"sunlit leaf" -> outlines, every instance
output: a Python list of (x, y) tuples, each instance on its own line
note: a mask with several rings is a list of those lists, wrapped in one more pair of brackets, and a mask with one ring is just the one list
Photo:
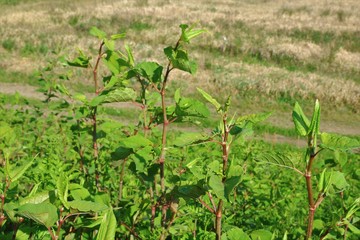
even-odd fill
[(41, 203), (47, 201), (50, 197), (50, 196), (55, 194), (54, 191), (46, 191), (42, 192), (36, 193), (30, 196), (20, 199), (19, 200), (20, 205), (23, 205), (27, 203), (31, 203), (36, 204)]
[(226, 234), (227, 235), (227, 239), (230, 240), (251, 240), (249, 236), (241, 229), (236, 227), (232, 227)]
[(135, 62), (132, 51), (130, 47), (131, 46), (125, 45), (125, 49), (127, 53), (128, 57), (128, 61), (130, 65), (130, 66), (134, 66)]
[(320, 147), (332, 150), (345, 151), (357, 148), (360, 148), (360, 143), (358, 140), (351, 138), (330, 133), (322, 133), (321, 136), (321, 142)]
[(202, 29), (193, 29), (193, 26), (190, 27), (186, 24), (181, 24), (180, 27), (182, 32), (181, 35), (181, 40), (188, 43), (190, 40), (207, 31), (204, 30)]
[(318, 100), (316, 100), (314, 109), (311, 122), (307, 132), (307, 134), (310, 134), (310, 132), (313, 136), (319, 134), (320, 115), (320, 105)]
[(182, 97), (178, 101), (175, 107), (175, 113), (178, 118), (179, 121), (181, 121), (183, 117), (197, 117), (202, 118), (210, 116), (210, 112), (206, 106), (201, 102), (195, 99), (186, 98)]
[(176, 138), (173, 142), (174, 145), (180, 147), (205, 142), (209, 139), (209, 137), (203, 134), (194, 132), (185, 132)]
[(136, 98), (136, 92), (131, 88), (117, 88), (117, 89), (110, 91), (107, 93), (106, 94), (97, 96), (90, 101), (89, 105), (93, 107), (97, 106), (101, 104), (106, 103), (121, 102), (134, 101)]
[(112, 37), (109, 37), (113, 40), (116, 40), (122, 38), (124, 38), (126, 35), (126, 33), (120, 33), (118, 34), (114, 34), (110, 36)]
[(139, 135), (132, 136), (125, 139), (121, 142), (121, 145), (124, 147), (133, 149), (137, 149), (141, 147), (150, 146), (152, 145), (152, 142), (148, 139), (138, 134)]
[(19, 217), (16, 217), (16, 210), (19, 206), (19, 204), (14, 202), (8, 202), (10, 203), (5, 203), (3, 207), (3, 209), (6, 213), (9, 218), (12, 222), (19, 222)]
[(104, 41), (104, 43), (108, 50), (113, 51), (115, 50), (115, 44), (114, 40), (109, 40), (105, 38), (103, 41)]
[(270, 112), (266, 112), (268, 113), (252, 114), (247, 115), (243, 116), (240, 116), (240, 117), (236, 119), (236, 124), (241, 124), (239, 125), (246, 123), (246, 122), (250, 122), (255, 124), (261, 122), (265, 120), (273, 113)]
[(221, 104), (209, 94), (203, 90), (199, 88), (196, 89), (202, 94), (202, 95), (206, 100), (215, 106), (217, 112), (221, 112), (222, 108), (221, 109)]
[(106, 37), (106, 33), (97, 28), (98, 27), (92, 26), (89, 32), (89, 33), (94, 36), (99, 38), (101, 40), (105, 38)]
[(309, 129), (310, 122), (306, 116), (303, 112), (302, 109), (298, 103), (296, 102), (294, 107), (292, 115), (295, 126), (295, 128), (297, 132), (300, 136), (306, 136)]
[(36, 204), (28, 203), (21, 206), (17, 209), (17, 215), (32, 219), (33, 220), (39, 224), (43, 225), (47, 227), (52, 227), (58, 219), (58, 215), (57, 208), (53, 205), (49, 203), (42, 203)]
[(84, 212), (98, 212), (107, 210), (109, 207), (106, 205), (102, 203), (95, 202), (83, 200), (72, 200), (74, 201), (69, 201), (68, 204), (69, 208), (79, 210), (77, 211)]
[(102, 217), (102, 221), (100, 226), (99, 231), (96, 238), (98, 240), (111, 240), (115, 239), (116, 226), (117, 224), (115, 216), (112, 209), (107, 210)]
[(255, 240), (272, 240), (273, 234), (267, 230), (261, 229), (260, 230), (256, 230), (254, 231), (250, 234), (252, 239)]
[(63, 172), (59, 177), (56, 184), (57, 190), (57, 194), (61, 202), (64, 206), (64, 207), (68, 209), (69, 207), (67, 197), (68, 199), (69, 178), (68, 180), (68, 178)]
[(9, 160), (8, 162), (7, 160), (6, 166), (8, 173), (8, 175), (12, 182), (14, 182), (16, 181), (24, 175), (24, 174), (32, 165), (34, 163), (35, 157), (34, 158), (26, 163), (22, 164), (21, 166), (15, 167), (10, 166)]

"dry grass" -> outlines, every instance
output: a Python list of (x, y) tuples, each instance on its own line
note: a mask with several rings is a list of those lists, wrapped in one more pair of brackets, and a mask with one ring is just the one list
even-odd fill
[[(30, 72), (39, 66), (44, 65), (50, 56), (49, 51), (41, 52), (41, 47), (62, 49), (62, 53), (73, 54), (76, 47), (84, 49), (96, 47), (97, 40), (89, 36), (87, 32), (90, 26), (96, 25), (111, 33), (127, 29), (126, 41), (134, 48), (136, 57), (165, 61), (162, 52), (163, 47), (174, 42), (178, 35), (178, 24), (186, 22), (195, 23), (210, 30), (208, 34), (194, 43), (193, 54), (200, 64), (199, 73), (196, 77), (185, 76), (191, 83), (178, 83), (192, 91), (197, 85), (211, 90), (236, 93), (248, 90), (261, 92), (270, 96), (284, 94), (309, 98), (317, 97), (330, 102), (344, 103), (360, 107), (360, 89), (359, 82), (350, 81), (346, 76), (353, 72), (359, 79), (360, 57), (360, 48), (338, 45), (333, 41), (327, 42), (320, 37), (319, 42), (287, 34), (295, 30), (301, 32), (312, 31), (319, 34), (331, 32), (333, 37), (339, 37), (344, 32), (359, 36), (360, 2), (356, 0), (317, 0), (290, 1), (248, 0), (243, 1), (231, 0), (210, 1), (206, 0), (189, 0), (185, 1), (163, 0), (109, 1), (82, 0), (78, 1), (38, 1), (12, 6), (5, 6), (0, 8), (0, 43), (9, 38), (16, 43), (15, 50), (10, 52), (0, 47), (1, 67), (10, 71)], [(250, 64), (242, 61), (245, 54), (257, 54), (267, 62), (274, 56), (289, 59), (300, 65), (312, 64), (322, 71), (310, 73), (299, 71), (288, 71), (280, 65)], [(31, 54), (23, 54), (30, 42), (33, 47)], [(327, 75), (327, 70), (337, 68), (337, 75)], [(144, 30), (132, 23), (148, 23)], [(175, 80), (183, 76), (174, 75)], [(346, 41), (352, 44), (352, 39)]]

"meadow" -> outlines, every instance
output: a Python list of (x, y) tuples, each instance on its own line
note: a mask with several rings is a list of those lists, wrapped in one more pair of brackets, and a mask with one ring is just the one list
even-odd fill
[(354, 0), (338, 1), (272, 1), (266, 0), (174, 1), (168, 0), (100, 1), (0, 0), (0, 151), (1, 177), (0, 239), (261, 239), (357, 239), (359, 235), (359, 216), (360, 82), (360, 3)]

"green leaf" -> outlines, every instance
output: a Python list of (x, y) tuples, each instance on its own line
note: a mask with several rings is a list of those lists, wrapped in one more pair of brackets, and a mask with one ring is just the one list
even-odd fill
[(69, 91), (65, 86), (66, 85), (60, 84), (56, 84), (55, 88), (57, 88), (55, 89), (59, 91), (59, 92), (68, 96), (70, 96), (70, 92)]
[(318, 182), (318, 191), (320, 192), (324, 192), (326, 184), (325, 178), (326, 172), (327, 169), (325, 167), (322, 173), (321, 172), (320, 178)]
[(77, 211), (84, 212), (99, 212), (107, 210), (109, 207), (106, 205), (102, 203), (89, 201), (81, 200), (76, 200), (72, 201), (69, 201), (68, 204), (69, 208), (79, 210)]
[(321, 230), (325, 228), (325, 226), (324, 222), (320, 219), (315, 219), (313, 223), (313, 227), (314, 229), (318, 229)]
[(265, 152), (256, 156), (256, 159), (259, 164), (267, 164), (274, 165), (279, 167), (288, 168), (296, 171), (301, 174), (302, 174), (297, 168), (297, 166), (298, 164), (294, 162), (293, 158), (287, 156), (281, 153), (275, 153), (271, 152), (269, 153)]
[(56, 184), (57, 190), (57, 194), (61, 202), (67, 210), (69, 208), (68, 201), (67, 202), (68, 196), (69, 180), (67, 176), (63, 173), (59, 175), (59, 177)]
[(166, 55), (167, 56), (173, 67), (183, 71), (188, 72), (191, 74), (195, 74), (197, 69), (197, 67), (196, 62), (189, 60), (187, 52), (185, 50), (177, 49), (176, 51), (171, 46), (164, 49), (165, 56)]
[(113, 87), (117, 85), (121, 85), (124, 80), (122, 77), (118, 76), (111, 75), (110, 79), (105, 86), (102, 92), (110, 91)]
[(288, 232), (286, 230), (285, 232), (282, 240), (288, 240)]
[(127, 157), (133, 153), (132, 149), (125, 147), (118, 147), (112, 154), (111, 152), (112, 159), (115, 160), (119, 160), (127, 158)]
[(3, 207), (3, 209), (12, 222), (19, 222), (19, 218), (15, 216), (16, 214), (16, 209), (18, 208), (19, 204), (14, 202), (8, 202), (10, 203), (5, 203)]
[(106, 95), (101, 95), (94, 97), (89, 103), (90, 106), (95, 107), (101, 104), (105, 101)]
[(360, 198), (357, 198), (353, 203), (349, 209), (347, 213), (345, 218), (348, 219), (350, 219), (359, 209), (360, 211)]
[(188, 43), (190, 40), (205, 32), (206, 32), (206, 30), (200, 29), (194, 30), (192, 25), (189, 29), (189, 26), (185, 24), (181, 24), (180, 27), (182, 32), (181, 35), (180, 39), (183, 41)]
[(222, 108), (220, 103), (209, 94), (203, 90), (199, 88), (196, 89), (202, 94), (202, 95), (205, 99), (213, 105), (215, 106), (217, 112), (220, 113), (222, 112)]
[(130, 66), (134, 66), (135, 62), (131, 48), (127, 45), (125, 45), (125, 49), (127, 53), (128, 57), (128, 61)]
[(101, 40), (102, 40), (106, 37), (106, 33), (97, 28), (98, 27), (93, 26), (93, 28), (92, 26), (89, 32), (90, 34), (100, 39)]
[(107, 210), (105, 213), (102, 217), (102, 221), (100, 226), (99, 231), (97, 235), (97, 240), (111, 240), (115, 239), (116, 226), (117, 224), (115, 216), (112, 209)]
[(262, 229), (258, 230), (256, 230), (251, 233), (251, 238), (254, 240), (272, 240), (272, 236), (274, 235), (270, 232), (266, 230)]
[(104, 45), (106, 46), (108, 50), (113, 51), (115, 50), (115, 41), (113, 40), (109, 40), (105, 38), (103, 41), (104, 41)]
[(239, 176), (235, 176), (233, 177), (227, 178), (225, 182), (225, 196), (228, 201), (229, 199), (230, 194), (233, 192), (233, 191), (236, 186), (241, 182), (242, 178)]
[(180, 147), (186, 146), (188, 145), (197, 144), (205, 142), (209, 140), (209, 137), (203, 134), (195, 132), (185, 132), (176, 138), (173, 142), (174, 145)]
[(20, 205), (25, 205), (23, 204), (29, 203), (38, 204), (47, 201), (50, 197), (56, 191), (46, 191), (42, 192), (36, 193), (32, 195), (19, 200)]
[(16, 238), (14, 239), (19, 240), (27, 240), (31, 239), (31, 236), (29, 231), (22, 231), (26, 229), (23, 229), (23, 225), (20, 225), (20, 226), (16, 233)]
[(33, 220), (39, 224), (43, 225), (49, 228), (53, 226), (58, 219), (58, 215), (57, 208), (53, 205), (49, 203), (42, 203), (36, 204), (28, 203), (21, 206), (17, 209), (17, 215), (19, 215), (23, 217), (29, 218)]
[(249, 236), (241, 229), (237, 227), (233, 227), (226, 233), (228, 240), (251, 240)]
[(201, 186), (197, 185), (182, 185), (184, 186), (179, 186), (177, 189), (180, 195), (180, 197), (186, 197), (195, 199), (199, 197), (204, 195), (206, 192)]
[(89, 66), (90, 57), (87, 57), (79, 48), (79, 56), (73, 60), (72, 61), (68, 60), (67, 59), (67, 64), (71, 66), (77, 67), (86, 68)]
[(162, 78), (163, 67), (157, 63), (155, 62), (142, 62), (138, 64), (137, 64), (134, 69), (139, 75), (145, 78), (151, 82), (156, 83), (161, 82)]
[(116, 40), (122, 38), (124, 38), (126, 35), (126, 33), (120, 33), (118, 34), (114, 34), (110, 36), (112, 37), (109, 37), (113, 40)]
[(236, 120), (236, 124), (242, 125), (246, 123), (246, 122), (250, 122), (254, 124), (256, 124), (265, 120), (273, 113), (269, 112), (266, 112), (268, 113), (253, 114), (242, 116), (241, 116)]
[(177, 89), (176, 90), (174, 94), (174, 99), (177, 104), (181, 99), (181, 93), (179, 88)]
[(230, 107), (231, 103), (231, 96), (228, 96), (228, 97), (224, 105), (224, 109), (223, 107), (225, 113), (227, 113)]
[(358, 148), (360, 147), (360, 143), (358, 140), (343, 136), (337, 135), (338, 134), (326, 133), (322, 133), (321, 136), (321, 142), (320, 147), (335, 151), (337, 150), (340, 151), (345, 151), (353, 149)]
[(122, 147), (130, 148), (135, 150), (142, 147), (148, 146), (152, 146), (152, 142), (148, 139), (138, 134), (138, 135), (133, 136), (123, 139), (121, 143), (120, 143)]
[(14, 135), (14, 131), (8, 123), (1, 121), (0, 122), (0, 140), (3, 139), (6, 141), (8, 138)]
[(146, 167), (150, 161), (152, 161), (154, 156), (153, 149), (153, 147), (151, 146), (147, 146), (143, 148), (139, 150), (138, 150), (132, 155), (132, 159), (133, 159), (136, 166), (136, 168), (137, 172), (141, 172), (145, 173), (147, 172), (147, 168)]
[(316, 100), (315, 105), (311, 122), (307, 132), (307, 135), (312, 134), (310, 135), (314, 136), (318, 134), (319, 134), (320, 115), (320, 105), (318, 100)]
[(325, 172), (324, 174), (322, 186), (323, 188), (323, 192), (328, 194), (332, 194), (337, 192), (345, 190), (349, 185), (346, 180), (344, 174), (338, 171), (333, 171), (329, 172)]
[(130, 66), (127, 60), (123, 59), (117, 52), (108, 50), (106, 53), (105, 58), (102, 58), (104, 63), (112, 73), (113, 75), (117, 75), (129, 68)]
[(346, 180), (344, 173), (342, 173), (338, 171), (334, 171), (333, 173), (332, 171), (331, 183), (334, 187), (340, 191), (344, 190), (345, 188), (349, 186), (349, 185)]
[(184, 117), (198, 117), (203, 118), (207, 117), (211, 114), (210, 113), (207, 107), (201, 102), (197, 100), (188, 98), (180, 98), (178, 102), (176, 103), (175, 112), (176, 116), (178, 117), (177, 121), (182, 121)]
[(214, 174), (210, 176), (209, 181), (209, 186), (213, 191), (218, 198), (225, 200), (225, 190), (224, 185), (220, 176)]
[(8, 160), (6, 163), (6, 168), (8, 175), (12, 182), (14, 182), (18, 180), (18, 179), (22, 177), (27, 170), (29, 168), (30, 168), (33, 163), (34, 163), (35, 157), (32, 160), (18, 167), (12, 168)]
[(136, 93), (133, 89), (129, 88), (120, 88), (116, 89), (106, 93), (107, 94), (97, 96), (91, 100), (92, 101), (88, 104), (93, 107), (94, 107), (99, 105), (105, 103), (121, 102), (134, 101), (136, 98)]
[(294, 107), (292, 115), (295, 126), (295, 128), (297, 132), (300, 136), (306, 136), (309, 129), (310, 122), (303, 112), (298, 102), (296, 102)]
[(360, 229), (359, 229), (355, 226), (349, 222), (348, 221), (347, 225), (351, 232), (352, 232), (356, 235), (360, 235)]
[(88, 190), (79, 184), (70, 183), (69, 186), (70, 194), (74, 200), (84, 200), (91, 197), (89, 196), (91, 196)]
[(123, 102), (130, 101), (134, 101), (136, 98), (136, 92), (131, 88), (118, 88), (106, 94), (106, 96), (103, 102), (104, 103)]
[(74, 94), (73, 98), (76, 100), (83, 102), (81, 103), (86, 103), (87, 101), (87, 99), (85, 95), (80, 93), (75, 93), (77, 94)]

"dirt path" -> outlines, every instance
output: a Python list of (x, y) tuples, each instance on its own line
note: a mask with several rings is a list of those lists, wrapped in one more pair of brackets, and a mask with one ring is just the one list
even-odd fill
[[(22, 84), (4, 83), (0, 83), (0, 93), (9, 94), (14, 94), (17, 92), (22, 96), (26, 98), (30, 98), (42, 100), (46, 97), (41, 93), (37, 91), (37, 87)], [(322, 131), (335, 133), (347, 135), (360, 135), (360, 123), (350, 123), (338, 122), (322, 120), (321, 125)], [(281, 143), (288, 143), (298, 145), (300, 144), (298, 140), (293, 138), (290, 138), (276, 134), (272, 135), (267, 134), (264, 137), (267, 141)], [(287, 116), (279, 116), (276, 118), (272, 117), (270, 120), (270, 124), (271, 124), (285, 128), (291, 128), (292, 124), (291, 117)], [(111, 107), (134, 107), (126, 103), (121, 104), (111, 104)]]

